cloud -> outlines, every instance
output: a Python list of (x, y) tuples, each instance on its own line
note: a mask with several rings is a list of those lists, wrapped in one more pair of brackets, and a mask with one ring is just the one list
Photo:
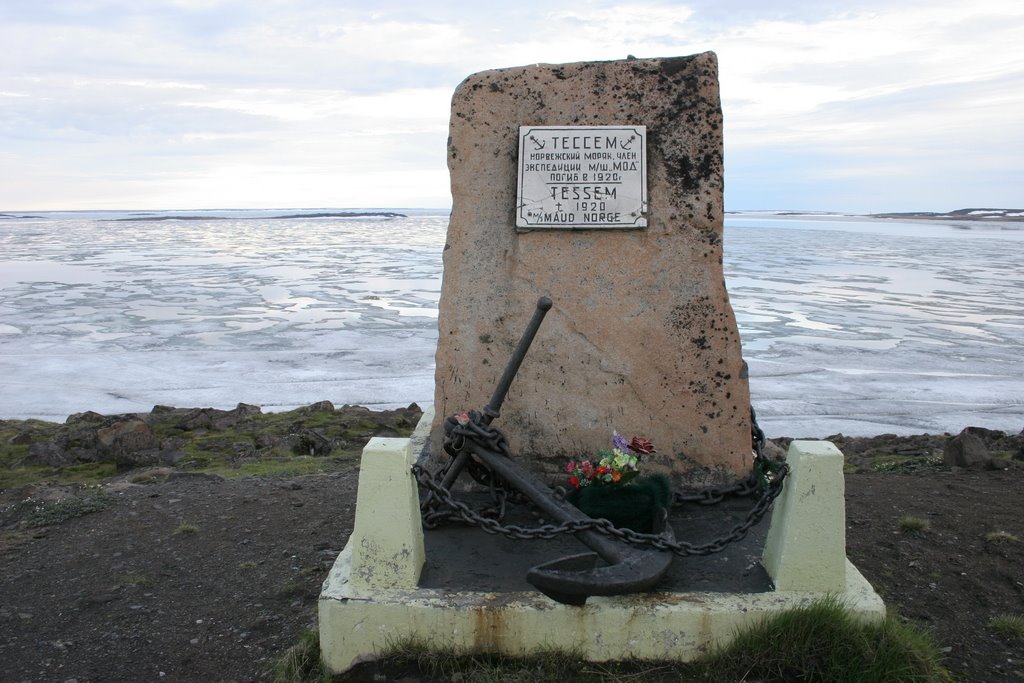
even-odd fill
[[(905, 95), (902, 111), (918, 113), (926, 105), (928, 88), (958, 84), (967, 86), (1012, 76), (1017, 83), (1024, 72), (1024, 53), (1019, 44), (1020, 27), (1024, 24), (1024, 7), (1016, 3), (990, 3), (983, 9), (949, 5), (933, 5), (829, 19), (817, 23), (777, 22), (759, 23), (731, 31), (719, 39), (723, 79), (723, 99), (737, 128), (758, 128), (765, 115), (804, 124), (811, 117), (823, 113), (838, 119), (860, 117), (870, 110), (872, 103)], [(972, 32), (984, 27), (983, 35)]]
[(345, 4), (323, 0), (178, 1), (145, 3), (75, 0), (11, 1), (0, 4), (0, 42), (9, 56), (0, 66), (0, 208), (62, 208), (78, 206), (207, 206), (229, 196), (235, 205), (326, 205), (379, 197), (370, 203), (444, 205), (448, 200), (444, 147), (451, 92), (462, 78), (478, 70), (534, 63), (683, 55), (714, 48), (719, 56), (726, 139), (727, 205), (857, 209), (867, 194), (895, 205), (935, 187), (933, 202), (971, 203), (979, 193), (1015, 201), (1024, 164), (1020, 157), (1024, 111), (1024, 4), (1003, 0), (969, 4), (951, 0), (846, 3), (840, 14), (814, 2), (714, 2), (525, 2), (485, 6), (470, 2)]

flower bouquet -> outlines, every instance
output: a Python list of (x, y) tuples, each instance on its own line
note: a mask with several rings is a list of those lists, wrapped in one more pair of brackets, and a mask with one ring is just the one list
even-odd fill
[(570, 461), (566, 466), (568, 481), (572, 489), (565, 498), (592, 518), (606, 518), (618, 527), (628, 528), (641, 533), (649, 533), (653, 530), (654, 514), (658, 508), (669, 508), (671, 500), (671, 484), (665, 475), (655, 474), (637, 479), (641, 456), (656, 452), (650, 440), (635, 436), (630, 442), (615, 431), (612, 441), (612, 449), (599, 452), (597, 461), (588, 460)]

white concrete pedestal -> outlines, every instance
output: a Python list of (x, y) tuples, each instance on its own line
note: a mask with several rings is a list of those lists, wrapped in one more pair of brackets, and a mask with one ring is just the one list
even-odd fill
[(776, 591), (750, 594), (656, 592), (612, 597), (591, 597), (582, 608), (559, 604), (536, 592), (461, 592), (421, 588), (417, 585), (424, 558), (416, 488), (409, 470), (433, 418), (427, 411), (412, 439), (372, 439), (364, 451), (360, 476), (355, 529), (324, 583), (319, 603), (321, 656), (329, 670), (339, 673), (364, 660), (373, 659), (393, 643), (407, 637), (441, 648), (523, 655), (554, 648), (576, 651), (591, 662), (625, 659), (695, 659), (715, 645), (727, 642), (737, 630), (773, 613), (807, 604), (828, 593), (839, 597), (853, 613), (867, 619), (882, 619), (885, 606), (867, 581), (845, 557), (845, 520), (841, 453), (828, 441), (794, 441), (787, 456), (792, 472), (775, 504), (762, 562), (775, 583)]

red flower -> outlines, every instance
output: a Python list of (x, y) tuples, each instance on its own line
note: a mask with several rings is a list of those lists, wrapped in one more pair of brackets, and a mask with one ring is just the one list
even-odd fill
[(571, 476), (568, 478), (568, 482), (575, 488), (580, 488), (580, 483), (579, 479), (575, 476)]
[(629, 445), (630, 450), (642, 454), (650, 454), (656, 452), (654, 447), (651, 441), (645, 438), (639, 437), (633, 437), (633, 438)]

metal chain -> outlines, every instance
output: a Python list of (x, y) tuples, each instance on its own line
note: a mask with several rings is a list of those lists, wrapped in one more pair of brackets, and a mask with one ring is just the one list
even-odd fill
[[(743, 539), (752, 527), (759, 523), (780, 493), (789, 469), (787, 464), (771, 462), (763, 453), (765, 437), (751, 408), (752, 446), (755, 455), (753, 472), (746, 479), (730, 486), (709, 488), (695, 492), (673, 494), (673, 507), (694, 501), (705, 505), (719, 502), (727, 495), (748, 496), (761, 489), (761, 495), (742, 522), (734, 526), (726, 535), (700, 545), (670, 540), (658, 534), (644, 534), (616, 527), (606, 519), (588, 519), (534, 527), (502, 524), (505, 502), (509, 494), (498, 477), (477, 472), (470, 466), (466, 466), (475, 480), (481, 474), (491, 489), (492, 497), (499, 505), (483, 510), (475, 510), (457, 499), (440, 483), (455, 460), (455, 455), (465, 447), (465, 439), (477, 440), (489, 449), (510, 457), (507, 441), (499, 429), (482, 423), (480, 414), (472, 411), (468, 422), (460, 422), (450, 416), (445, 425), (445, 449), (452, 456), (444, 468), (433, 475), (419, 465), (413, 465), (412, 472), (418, 483), (429, 492), (421, 508), (424, 526), (432, 529), (445, 522), (459, 522), (479, 527), (488, 533), (519, 540), (550, 539), (560, 535), (592, 530), (611, 536), (631, 545), (672, 552), (679, 556), (707, 555), (722, 551), (729, 544)], [(490, 471), (471, 460), (478, 470)]]
[[(479, 411), (468, 411), (468, 421), (460, 421), (454, 416), (450, 416), (445, 420), (443, 446), (452, 459), (465, 449), (468, 440), (510, 459), (513, 457), (506, 436), (498, 429), (490, 425)], [(494, 490), (503, 489), (507, 494), (515, 496), (518, 492), (506, 486), (503, 480), (477, 461), (470, 459), (466, 464), (466, 469), (475, 481)]]
[(729, 485), (718, 487), (713, 486), (694, 491), (673, 492), (673, 507), (689, 502), (694, 502), (704, 505), (711, 505), (720, 502), (727, 496), (745, 497), (754, 494), (765, 486), (767, 476), (777, 475), (784, 479), (788, 471), (788, 467), (773, 462), (764, 455), (765, 434), (758, 424), (754, 407), (750, 406), (752, 450), (754, 454), (754, 464), (749, 477)]

